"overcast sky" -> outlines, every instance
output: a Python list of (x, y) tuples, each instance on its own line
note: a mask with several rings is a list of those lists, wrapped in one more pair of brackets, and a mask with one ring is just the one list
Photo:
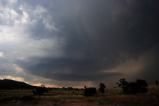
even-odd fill
[(33, 84), (38, 84), (43, 83), (47, 85), (60, 86), (83, 86), (86, 84), (90, 86), (97, 82), (102, 82), (117, 81), (122, 77), (132, 80), (139, 78), (145, 79), (151, 81), (158, 79), (159, 75), (159, 19), (159, 13), (158, 0), (0, 0), (0, 79), (6, 78), (24, 81)]

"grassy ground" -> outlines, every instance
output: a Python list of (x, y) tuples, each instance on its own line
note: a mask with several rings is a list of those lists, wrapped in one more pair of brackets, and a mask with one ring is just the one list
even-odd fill
[(81, 96), (82, 92), (68, 91), (56, 90), (52, 90), (48, 93), (42, 96), (33, 96), (31, 90), (1, 90), (0, 93), (0, 106), (159, 106), (159, 89), (152, 87), (151, 89), (150, 87), (150, 92), (147, 94), (129, 95), (124, 95), (119, 92), (119, 91), (114, 89), (108, 90), (107, 94), (102, 96), (98, 95), (93, 97), (84, 97), (82, 94)]

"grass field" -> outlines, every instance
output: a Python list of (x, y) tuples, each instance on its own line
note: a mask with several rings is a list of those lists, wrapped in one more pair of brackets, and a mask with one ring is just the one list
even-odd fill
[(1, 90), (0, 93), (0, 106), (159, 106), (159, 89), (154, 87), (150, 87), (152, 88), (149, 88), (149, 93), (145, 94), (129, 95), (124, 95), (119, 91), (116, 89), (112, 89), (108, 90), (106, 94), (101, 96), (102, 95), (98, 95), (91, 97), (86, 97), (81, 94), (83, 93), (82, 91), (78, 91), (68, 90), (70, 91), (62, 90), (51, 90), (47, 93), (42, 96), (35, 96), (32, 94), (32, 90)]

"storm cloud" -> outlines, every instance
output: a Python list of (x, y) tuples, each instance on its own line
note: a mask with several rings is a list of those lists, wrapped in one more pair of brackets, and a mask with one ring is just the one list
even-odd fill
[[(28, 0), (24, 1), (20, 0), (10, 0), (13, 2), (2, 0), (1, 5), (6, 5), (1, 8), (7, 13), (0, 12), (0, 25), (3, 29), (0, 34), (4, 35), (7, 39), (12, 38), (5, 33), (10, 33), (14, 31), (15, 40), (0, 43), (1, 51), (6, 53), (6, 60), (11, 60), (11, 63), (6, 62), (6, 64), (15, 64), (23, 69), (25, 73), (53, 80), (60, 81), (103, 81), (125, 77), (132, 79), (135, 78), (143, 78), (153, 80), (158, 78), (158, 69), (159, 71), (158, 62), (159, 58), (158, 54), (159, 40), (158, 33), (159, 35), (158, 27), (159, 23), (158, 1), (154, 0), (102, 0), (54, 0)], [(12, 18), (8, 17), (6, 22), (6, 14), (10, 14)]]

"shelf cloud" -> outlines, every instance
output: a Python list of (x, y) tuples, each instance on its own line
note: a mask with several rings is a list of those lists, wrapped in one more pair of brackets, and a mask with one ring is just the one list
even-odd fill
[(107, 0), (103, 1), (95, 0), (45, 0), (0, 0), (0, 56), (0, 75), (2, 76), (6, 75), (10, 76), (21, 77), (28, 82), (30, 77), (38, 77), (51, 80), (58, 85), (58, 81), (93, 81), (97, 81), (118, 80), (118, 78), (125, 77), (129, 79), (142, 78), (149, 80), (154, 80), (158, 78), (158, 72), (159, 68), (158, 64), (159, 58), (158, 54), (159, 52), (159, 40), (158, 33), (159, 35), (158, 27), (159, 23), (158, 18), (159, 18), (158, 11), (158, 1), (154, 0)]

